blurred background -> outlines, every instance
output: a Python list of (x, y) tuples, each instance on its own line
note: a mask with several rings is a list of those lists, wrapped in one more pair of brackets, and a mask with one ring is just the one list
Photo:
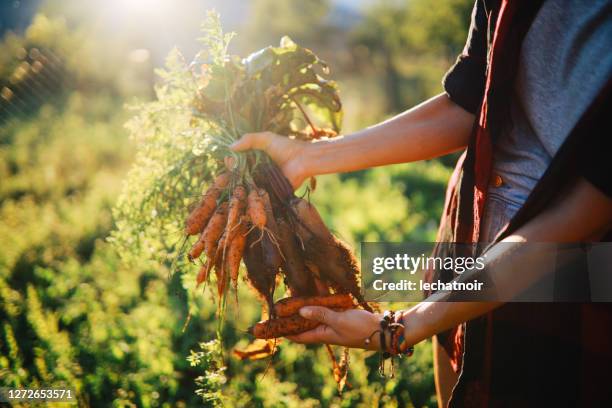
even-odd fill
[[(154, 98), (155, 70), (175, 45), (189, 59), (198, 51), (199, 26), (207, 9), (215, 8), (221, 15), (225, 30), (238, 33), (229, 51), (243, 55), (277, 42), (283, 34), (312, 49), (330, 63), (333, 78), (338, 80), (345, 111), (344, 133), (367, 127), (442, 91), (440, 79), (463, 47), (472, 3), (468, 0), (282, 0), (22, 0), (7, 0), (0, 3), (0, 386), (34, 387), (66, 384), (76, 388), (81, 406), (158, 406), (367, 407), (435, 407), (431, 345), (427, 342), (418, 345), (414, 357), (400, 362), (394, 379), (381, 379), (377, 371), (378, 354), (351, 351), (350, 386), (338, 397), (325, 348), (285, 344), (272, 361), (239, 362), (230, 353), (231, 347), (248, 342), (244, 330), (260, 311), (250, 293), (242, 293), (239, 309), (229, 310), (222, 347), (208, 342), (216, 338), (213, 305), (204, 303), (183, 331), (187, 315), (186, 297), (176, 279), (168, 280), (166, 266), (126, 267), (106, 240), (113, 227), (111, 211), (136, 150), (123, 125), (131, 115), (124, 105)], [(455, 156), (430, 161), (322, 177), (312, 198), (332, 230), (356, 247), (362, 241), (434, 240), (446, 185)]]

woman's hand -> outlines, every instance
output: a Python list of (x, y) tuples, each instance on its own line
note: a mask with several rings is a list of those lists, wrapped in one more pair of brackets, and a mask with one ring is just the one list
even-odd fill
[(324, 307), (314, 306), (300, 308), (300, 314), (305, 318), (323, 323), (314, 329), (288, 338), (293, 341), (304, 344), (319, 343), (338, 345), (354, 348), (360, 348), (372, 350), (380, 350), (379, 334), (377, 333), (372, 336), (369, 344), (366, 344), (365, 339), (369, 338), (375, 332), (380, 329), (380, 321), (383, 315), (371, 313), (365, 310), (355, 309), (339, 312)]
[(352, 134), (313, 143), (291, 139), (268, 132), (264, 132), (247, 134), (230, 147), (235, 151), (244, 151), (250, 149), (258, 149), (266, 152), (279, 166), (294, 188), (298, 188), (306, 178), (317, 175), (355, 171), (377, 166), (429, 159), (458, 150), (466, 146), (473, 126), (474, 116), (452, 102), (446, 94), (441, 94), (389, 120)]
[(269, 132), (247, 133), (240, 139), (232, 144), (230, 147), (233, 151), (239, 152), (251, 149), (261, 150), (265, 152), (276, 162), (292, 185), (296, 189), (300, 186), (305, 179), (311, 176), (307, 170), (304, 154), (310, 143), (285, 137)]

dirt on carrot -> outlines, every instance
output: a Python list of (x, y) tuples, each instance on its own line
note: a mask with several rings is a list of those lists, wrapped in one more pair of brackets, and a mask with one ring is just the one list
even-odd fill
[(279, 272), (282, 261), (275, 246), (270, 243), (268, 236), (259, 241), (259, 234), (255, 231), (251, 231), (247, 236), (247, 242), (244, 254), (244, 263), (246, 267), (246, 275), (247, 281), (265, 303), (265, 305), (273, 314), (273, 295), (276, 284), (276, 279)]
[(253, 187), (250, 191), (248, 195), (247, 213), (254, 227), (258, 228), (262, 233), (266, 226), (266, 214), (264, 206), (264, 201), (263, 197), (265, 193), (265, 190), (255, 187)]
[(246, 223), (241, 223), (238, 227), (238, 231), (234, 235), (231, 241), (228, 245), (226, 256), (226, 266), (234, 289), (237, 289), (239, 271), (241, 259), (242, 259), (246, 243), (246, 236), (248, 229)]
[(216, 208), (217, 204), (217, 200), (221, 194), (221, 190), (215, 187), (211, 187), (206, 191), (197, 207), (190, 213), (186, 220), (185, 224), (184, 233), (189, 236), (198, 234), (204, 229), (209, 220)]
[(218, 206), (203, 232), (201, 234), (197, 242), (192, 247), (188, 254), (189, 259), (193, 260), (199, 257), (204, 251), (208, 257), (211, 257), (213, 251), (216, 247), (217, 242), (223, 233), (227, 220), (228, 206), (228, 202), (224, 202)]
[(234, 188), (229, 204), (229, 209), (226, 227), (226, 230), (230, 231), (236, 227), (241, 219), (245, 209), (246, 203), (246, 199), (247, 195), (245, 187), (241, 185), (239, 185)]
[(297, 314), (302, 307), (309, 306), (321, 306), (333, 309), (337, 309), (344, 310), (354, 308), (355, 304), (351, 295), (347, 294), (330, 294), (332, 295), (305, 297), (290, 297), (281, 299), (275, 303), (274, 310), (277, 317), (285, 317)]
[(293, 315), (293, 316), (271, 319), (259, 322), (248, 329), (248, 332), (256, 338), (263, 339), (270, 339), (299, 334), (317, 327), (320, 323), (313, 320), (306, 319), (298, 315)]

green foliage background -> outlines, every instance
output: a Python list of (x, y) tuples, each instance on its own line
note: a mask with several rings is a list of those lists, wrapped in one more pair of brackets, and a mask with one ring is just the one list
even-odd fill
[[(4, 105), (0, 118), (0, 386), (70, 385), (76, 389), (82, 406), (217, 406), (308, 407), (435, 406), (430, 342), (417, 345), (415, 357), (401, 362), (395, 379), (381, 379), (376, 370), (378, 355), (359, 351), (351, 352), (350, 388), (338, 397), (325, 349), (284, 343), (268, 369), (268, 361), (238, 362), (228, 352), (234, 346), (248, 343), (244, 329), (259, 316), (259, 305), (248, 291), (241, 292), (239, 308), (229, 308), (222, 346), (215, 343), (214, 305), (209, 295), (192, 292), (195, 271), (188, 268), (168, 279), (169, 261), (125, 263), (106, 240), (114, 225), (111, 212), (134, 156), (134, 144), (123, 125), (132, 116), (123, 104), (152, 98), (152, 66), (125, 64), (119, 51), (129, 49), (129, 45), (95, 35), (86, 25), (61, 18), (62, 7), (48, 7), (49, 16), (38, 15), (25, 33), (5, 35), (0, 44), (0, 86), (16, 90), (11, 103)], [(470, 8), (469, 0), (441, 0), (432, 8), (426, 0), (383, 1), (368, 10), (365, 18), (343, 34), (324, 22), (328, 2), (312, 2), (313, 12), (304, 9), (309, 2), (288, 1), (276, 11), (275, 24), (265, 22), (270, 1), (255, 1), (244, 32), (238, 31), (236, 51), (245, 54), (287, 34), (321, 54), (330, 63), (345, 105), (345, 132), (371, 124), (441, 91), (440, 77), (462, 45)], [(312, 198), (331, 228), (354, 245), (364, 240), (433, 240), (452, 160), (443, 159), (320, 178)], [(59, 60), (41, 73), (15, 74), (33, 48), (51, 51)], [(286, 24), (300, 15), (310, 15), (308, 24)], [(183, 331), (189, 308), (196, 313)], [(180, 239), (179, 231), (168, 231), (169, 240)], [(328, 40), (341, 37), (340, 46)]]

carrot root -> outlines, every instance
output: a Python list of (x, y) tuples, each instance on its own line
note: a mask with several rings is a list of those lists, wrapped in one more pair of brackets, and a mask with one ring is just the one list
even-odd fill
[(354, 308), (355, 305), (351, 295), (347, 294), (333, 294), (329, 295), (306, 297), (290, 297), (282, 299), (276, 302), (274, 306), (274, 310), (277, 317), (286, 317), (297, 314), (300, 308), (307, 306), (321, 306), (333, 309), (337, 309), (344, 310)]
[(294, 315), (292, 316), (272, 319), (258, 322), (253, 326), (248, 329), (248, 332), (257, 338), (264, 339), (270, 339), (298, 334), (316, 328), (320, 323), (313, 320), (306, 319), (298, 315)]

